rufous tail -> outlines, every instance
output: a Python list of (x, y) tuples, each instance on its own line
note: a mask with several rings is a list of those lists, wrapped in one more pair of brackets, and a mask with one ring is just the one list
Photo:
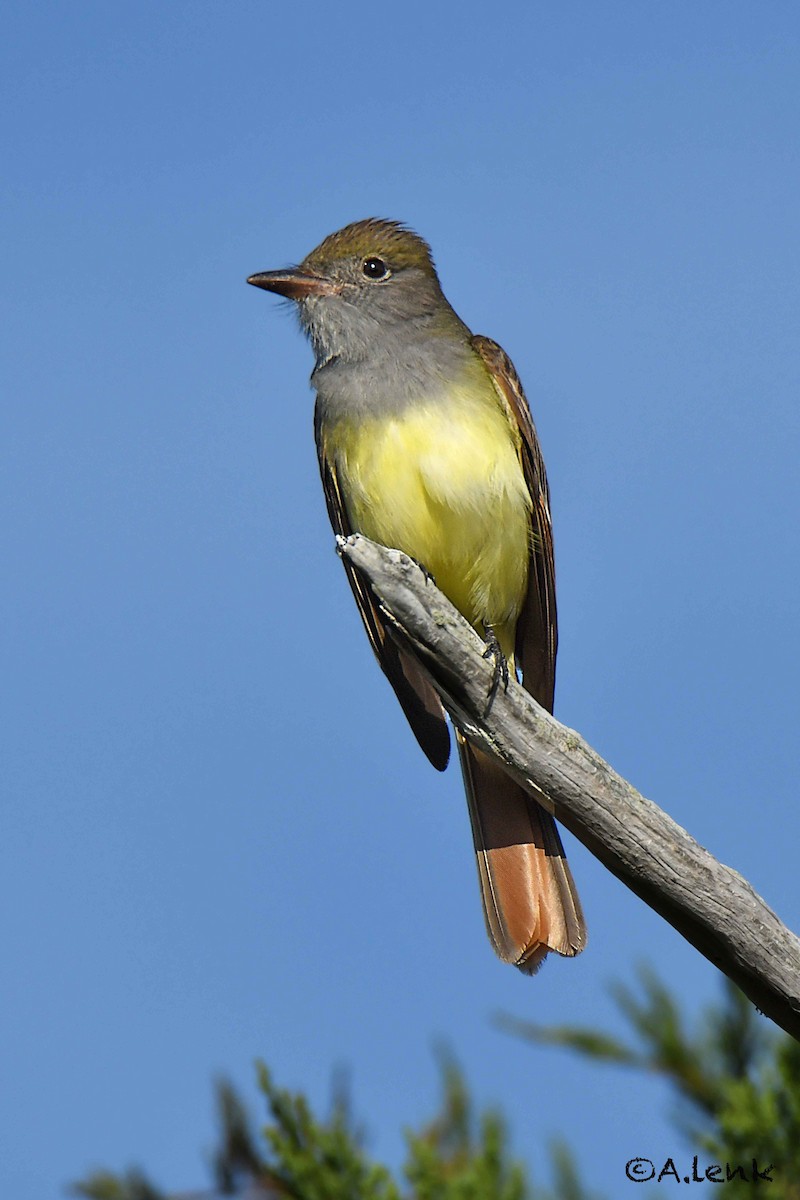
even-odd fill
[(530, 797), (501, 767), (457, 732), (457, 742), (470, 812), (485, 919), (490, 940), (500, 958), (517, 966), (523, 973), (534, 974), (550, 950), (566, 956), (576, 956), (586, 945), (586, 928), (581, 906), (554, 818)]

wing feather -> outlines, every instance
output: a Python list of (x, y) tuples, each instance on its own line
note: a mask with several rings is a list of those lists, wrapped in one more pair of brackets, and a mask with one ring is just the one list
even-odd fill
[[(458, 734), (458, 747), (470, 810), (483, 904), (489, 936), (501, 958), (514, 963), (526, 974), (536, 971), (550, 949), (569, 957), (581, 952), (586, 943), (586, 926), (577, 892), (554, 819), (492, 760)], [(531, 538), (527, 593), (516, 630), (515, 658), (522, 671), (523, 686), (550, 712), (553, 706), (557, 641), (554, 555), (548, 486), (539, 442), (519, 377), (501, 346), (487, 338), (476, 336), (471, 343), (486, 365), (515, 436), (531, 501)]]
[(532, 504), (530, 562), (527, 595), (518, 621), (515, 650), (516, 660), (522, 671), (523, 685), (543, 707), (552, 712), (554, 699), (556, 655), (558, 642), (555, 585), (555, 569), (549, 491), (543, 459), (536, 431), (520, 379), (509, 357), (497, 343), (483, 336), (474, 336), (471, 343), (485, 363), (507, 412), (510, 422), (519, 433), (519, 452)]

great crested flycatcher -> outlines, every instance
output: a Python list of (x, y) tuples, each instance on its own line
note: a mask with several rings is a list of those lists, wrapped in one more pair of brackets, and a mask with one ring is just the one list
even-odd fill
[[(314, 349), (315, 436), (328, 512), (336, 534), (359, 533), (411, 556), (433, 575), (437, 585), (487, 641), (500, 664), (521, 669), (523, 686), (552, 712), (557, 641), (554, 564), (548, 487), (540, 447), (520, 381), (505, 351), (488, 338), (472, 335), (443, 295), (427, 242), (398, 222), (368, 218), (330, 235), (296, 267), (252, 275), (247, 282), (296, 301), (300, 319)], [(457, 728), (455, 732), (467, 795), (488, 935), (499, 957), (532, 974), (550, 950), (573, 957), (587, 940), (582, 910), (554, 819)], [(449, 758), (450, 740), (440, 697), (410, 656), (387, 634), (378, 604), (367, 583), (344, 564), (373, 649), (425, 754), (442, 771)]]

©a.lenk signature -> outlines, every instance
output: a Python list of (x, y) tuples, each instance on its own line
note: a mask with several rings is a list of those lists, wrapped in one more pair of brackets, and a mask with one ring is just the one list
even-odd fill
[(763, 1168), (754, 1157), (748, 1164), (714, 1163), (703, 1166), (699, 1165), (699, 1156), (695, 1155), (692, 1159), (691, 1172), (681, 1173), (672, 1157), (668, 1158), (659, 1166), (651, 1159), (644, 1157), (633, 1158), (626, 1163), (625, 1170), (626, 1177), (633, 1182), (648, 1182), (654, 1180), (659, 1183), (666, 1180), (686, 1184), (703, 1182), (724, 1183), (736, 1180), (755, 1183), (764, 1182), (773, 1182), (771, 1172), (775, 1170), (774, 1163)]

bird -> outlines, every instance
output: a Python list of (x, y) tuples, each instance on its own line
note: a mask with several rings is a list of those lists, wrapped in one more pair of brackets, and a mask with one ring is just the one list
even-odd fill
[[(414, 558), (484, 640), (495, 665), (495, 683), (511, 669), (542, 707), (553, 710), (557, 637), (554, 557), (549, 490), (540, 446), (520, 378), (506, 353), (494, 340), (472, 333), (445, 298), (429, 244), (403, 222), (368, 217), (330, 234), (296, 266), (252, 274), (247, 283), (293, 301), (316, 360), (310, 381), (316, 393), (314, 428), (321, 478), (330, 521), (337, 536), (362, 535)], [(572, 958), (586, 944), (586, 924), (554, 817), (456, 726), (454, 732), (466, 791), (487, 933), (499, 958), (532, 975), (551, 951)], [(440, 696), (410, 654), (388, 634), (380, 607), (368, 583), (345, 561), (347, 576), (373, 650), (423, 751), (436, 769), (446, 769), (451, 738)]]

